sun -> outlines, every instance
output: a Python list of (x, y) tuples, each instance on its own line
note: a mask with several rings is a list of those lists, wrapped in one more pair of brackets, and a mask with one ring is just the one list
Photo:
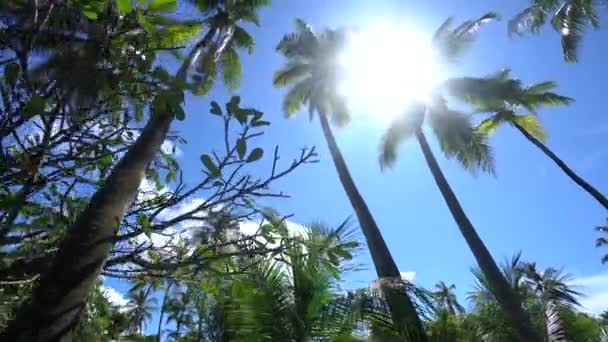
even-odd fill
[(441, 76), (440, 65), (437, 61), (436, 54), (431, 44), (431, 37), (398, 24), (383, 20), (378, 20), (352, 33), (346, 48), (340, 57), (339, 62), (344, 69), (344, 77), (340, 85), (340, 91), (346, 98), (352, 112), (368, 115), (382, 122), (388, 121), (405, 110), (414, 101), (424, 101), (439, 81)]

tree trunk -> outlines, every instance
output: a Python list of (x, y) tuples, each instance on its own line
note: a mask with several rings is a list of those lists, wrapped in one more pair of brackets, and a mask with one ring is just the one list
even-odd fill
[(89, 204), (76, 221), (68, 230), (48, 271), (43, 275), (30, 300), (21, 307), (15, 319), (11, 321), (6, 331), (0, 336), (0, 340), (13, 341), (57, 341), (63, 336), (76, 324), (89, 293), (93, 287), (99, 270), (112, 248), (117, 230), (122, 220), (125, 211), (135, 196), (148, 166), (164, 141), (172, 120), (172, 115), (166, 114), (152, 116), (135, 143), (115, 167), (101, 189), (94, 194)]
[(511, 122), (511, 124), (531, 142), (536, 146), (556, 164), (567, 176), (579, 186), (596, 199), (598, 203), (608, 210), (608, 199), (594, 187), (579, 176), (571, 169), (546, 146), (530, 134), (516, 122)]
[(469, 247), (474, 255), (477, 262), (484, 275), (487, 279), (492, 293), (504, 311), (520, 342), (541, 342), (542, 338), (538, 334), (533, 328), (530, 318), (526, 311), (523, 309), (521, 300), (508, 283), (483, 242), (478, 235), (462, 208), (459, 202), (443, 174), (435, 158), (422, 131), (418, 130), (416, 135), (427, 163), (437, 185), (450, 211)]
[(323, 113), (319, 113), (322, 129), (341, 183), (354, 210), (367, 243), (380, 282), (381, 288), (387, 300), (395, 327), (408, 337), (408, 341), (423, 342), (428, 341), (414, 305), (402, 286), (391, 286), (390, 282), (395, 282), (403, 286), (399, 270), (392, 257), (376, 223), (371, 213), (352, 178), (331, 130), (327, 117)]
[(162, 328), (162, 322), (163, 320), (168, 293), (170, 289), (172, 284), (170, 282), (165, 289), (163, 297), (163, 299), (160, 310), (160, 314), (157, 333), (157, 342), (161, 342)]

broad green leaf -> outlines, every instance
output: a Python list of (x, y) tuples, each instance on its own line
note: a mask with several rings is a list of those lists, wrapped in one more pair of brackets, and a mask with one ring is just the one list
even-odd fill
[(146, 215), (137, 215), (136, 219), (136, 223), (140, 226), (141, 230), (145, 233), (149, 233), (152, 231), (152, 227)]
[(29, 118), (35, 115), (40, 114), (44, 111), (45, 105), (45, 100), (40, 94), (35, 94), (31, 96), (29, 101), (22, 110), (21, 115), (26, 118)]
[(257, 121), (253, 122), (252, 126), (254, 127), (265, 126), (269, 126), (270, 124), (270, 122), (262, 120)]
[(168, 183), (172, 182), (176, 177), (176, 172), (173, 170), (171, 170), (166, 174), (165, 178), (165, 182)]
[(216, 101), (212, 101), (211, 104), (211, 106), (210, 113), (216, 115), (220, 116), (222, 115), (222, 111), (220, 106), (219, 105)]
[(262, 158), (264, 153), (263, 149), (259, 148), (254, 148), (247, 158), (247, 162), (253, 162), (258, 160)]
[(208, 154), (205, 154), (201, 156), (201, 160), (203, 164), (207, 169), (212, 177), (219, 176), (220, 174), (220, 170), (215, 164), (212, 159)]
[(228, 103), (225, 106), (228, 113), (228, 114), (233, 115), (235, 110), (236, 111), (239, 107), (240, 101), (241, 100), (240, 97), (240, 96), (236, 95), (232, 96)]
[(124, 15), (131, 11), (132, 9), (130, 0), (116, 0), (116, 2), (118, 9), (120, 15)]
[(236, 150), (241, 160), (244, 158), (246, 151), (247, 147), (245, 138), (241, 138), (237, 140), (236, 146)]
[(149, 5), (148, 8), (149, 11), (158, 12), (168, 13), (173, 12), (178, 8), (176, 0), (152, 0)]
[(232, 113), (239, 123), (244, 124), (247, 122), (247, 114), (248, 114), (247, 110), (246, 110), (239, 108), (234, 108), (236, 109), (232, 110)]

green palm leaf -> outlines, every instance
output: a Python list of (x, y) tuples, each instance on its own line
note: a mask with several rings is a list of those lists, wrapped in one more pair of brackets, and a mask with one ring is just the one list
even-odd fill
[(495, 172), (493, 155), (490, 147), (487, 143), (487, 136), (479, 133), (474, 130), (468, 116), (462, 113), (448, 109), (444, 106), (434, 106), (429, 109), (429, 118), (431, 126), (438, 140), (443, 153), (449, 158), (454, 158), (468, 171), (475, 175), (480, 170), (487, 173), (494, 174)]
[(255, 44), (253, 37), (249, 34), (246, 30), (239, 26), (235, 26), (232, 40), (235, 47), (238, 48), (247, 49), (248, 53), (252, 55)]
[(223, 51), (220, 59), (223, 81), (226, 86), (229, 90), (236, 90), (240, 85), (241, 77), (242, 73), (242, 69), (241, 65), (237, 51), (233, 48), (228, 48)]
[(525, 130), (536, 139), (544, 143), (547, 139), (546, 133), (536, 116), (530, 115), (514, 115), (510, 120), (516, 123)]
[(287, 117), (291, 117), (303, 106), (308, 102), (311, 96), (314, 89), (314, 83), (312, 79), (307, 79), (298, 83), (291, 88), (289, 90), (283, 99), (283, 111)]
[(386, 132), (381, 139), (379, 160), (381, 168), (392, 167), (396, 159), (398, 145), (405, 140), (412, 136), (420, 129), (423, 122), (425, 110), (424, 106), (418, 106), (417, 108), (409, 110), (408, 112), (400, 116), (391, 124)]
[(283, 67), (275, 71), (272, 82), (274, 86), (280, 88), (288, 85), (298, 81), (307, 76), (311, 74), (313, 66), (309, 64), (295, 61), (290, 61)]
[(490, 12), (476, 19), (466, 21), (456, 28), (453, 27), (453, 18), (448, 18), (439, 28), (435, 33), (432, 40), (433, 44), (442, 57), (448, 61), (454, 61), (460, 58), (468, 49), (475, 39), (476, 34), (482, 26), (499, 18), (497, 14), (492, 12)]

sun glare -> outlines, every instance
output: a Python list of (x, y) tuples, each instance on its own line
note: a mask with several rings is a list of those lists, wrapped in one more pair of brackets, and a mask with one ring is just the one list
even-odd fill
[(353, 112), (368, 115), (383, 122), (388, 120), (404, 111), (414, 101), (425, 100), (433, 87), (437, 84), (440, 79), (439, 64), (431, 45), (431, 37), (408, 29), (402, 25), (394, 24), (384, 21), (379, 21), (353, 33), (347, 48), (341, 56), (340, 62), (345, 69), (345, 77), (341, 86), (341, 92), (347, 99), (349, 106)]

